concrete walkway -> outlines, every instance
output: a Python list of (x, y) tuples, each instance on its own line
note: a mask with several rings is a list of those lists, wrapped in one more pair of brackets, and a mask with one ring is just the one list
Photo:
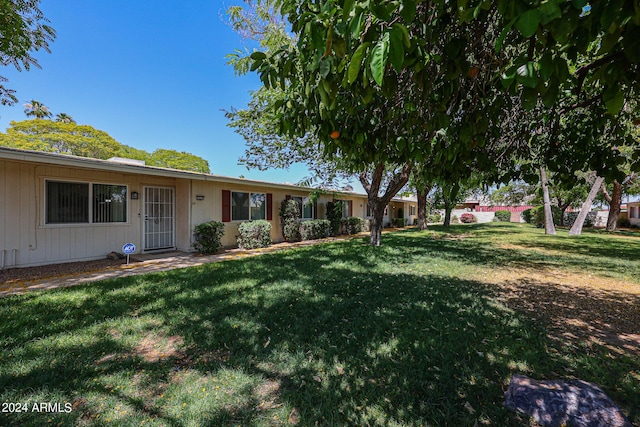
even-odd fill
[(112, 278), (116, 278), (202, 265), (221, 261), (240, 259), (292, 248), (310, 246), (323, 243), (350, 239), (367, 236), (368, 232), (356, 235), (344, 236), (290, 243), (285, 242), (273, 244), (269, 247), (250, 250), (232, 249), (213, 255), (200, 255), (195, 253), (175, 252), (160, 254), (145, 254), (132, 256), (133, 263), (109, 267), (99, 271), (85, 272), (53, 277), (0, 284), (0, 297), (5, 296), (24, 293), (30, 291), (43, 290), (74, 286), (79, 284), (93, 282)]

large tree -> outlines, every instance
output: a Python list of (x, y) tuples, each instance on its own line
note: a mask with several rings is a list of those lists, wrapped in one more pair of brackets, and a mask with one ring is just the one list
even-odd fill
[(5, 133), (0, 133), (0, 146), (38, 151), (73, 155), (101, 159), (107, 159), (113, 157), (125, 157), (144, 161), (149, 165), (207, 173), (209, 172), (209, 166), (207, 161), (193, 154), (171, 150), (159, 149), (151, 153), (122, 144), (117, 141), (107, 133), (87, 125), (79, 125), (74, 122), (66, 122), (38, 119), (17, 122), (13, 121)]
[[(4, 66), (13, 65), (18, 71), (29, 70), (31, 66), (40, 67), (36, 59), (32, 56), (33, 52), (43, 49), (49, 52), (49, 43), (55, 39), (55, 32), (39, 8), (39, 0), (2, 0), (0, 4), (0, 64)], [(4, 85), (8, 80), (0, 75), (0, 105), (14, 105), (17, 101), (14, 91)]]
[[(295, 47), (252, 54), (254, 68), (258, 70), (265, 87), (283, 89), (285, 97), (276, 107), (281, 133), (300, 137), (313, 133), (329, 158), (338, 158), (357, 173), (369, 197), (368, 206), (374, 214), (371, 229), (371, 244), (379, 245), (383, 208), (407, 180), (412, 167), (430, 157), (429, 164), (437, 164), (439, 170), (456, 169), (455, 176), (475, 157), (475, 164), (489, 165), (487, 157), (473, 153), (484, 149), (493, 114), (487, 114), (490, 107), (494, 113), (500, 110), (500, 96), (496, 90), (498, 59), (507, 53), (495, 54), (494, 43), (498, 36), (492, 11), (481, 10), (482, 20), (466, 21), (458, 19), (457, 5), (446, 3), (393, 2), (386, 4), (347, 1), (328, 2), (322, 7), (310, 1), (302, 2), (284, 1), (281, 12), (288, 17), (292, 30), (299, 38)], [(444, 150), (434, 136), (443, 127), (452, 135)], [(381, 177), (390, 169), (398, 172), (385, 189), (380, 188)]]

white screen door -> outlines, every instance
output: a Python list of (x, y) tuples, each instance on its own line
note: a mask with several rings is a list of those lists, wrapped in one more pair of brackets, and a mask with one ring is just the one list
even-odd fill
[(144, 187), (144, 250), (151, 250), (171, 248), (175, 247), (174, 240), (174, 221), (175, 217), (174, 190), (171, 188), (153, 187)]

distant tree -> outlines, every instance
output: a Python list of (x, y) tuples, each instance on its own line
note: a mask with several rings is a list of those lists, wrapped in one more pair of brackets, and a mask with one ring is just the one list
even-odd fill
[(203, 173), (209, 173), (210, 171), (209, 164), (205, 159), (187, 152), (179, 152), (175, 150), (163, 149), (157, 149), (148, 157), (147, 164), (154, 166), (164, 167)]
[(96, 158), (105, 159), (116, 156), (120, 156), (122, 145), (105, 132), (86, 125), (78, 125), (74, 123), (66, 123), (40, 119), (17, 121), (12, 121), (6, 133), (0, 133), (0, 145), (16, 148)]
[[(0, 4), (0, 62), (1, 66), (13, 65), (18, 71), (29, 70), (32, 65), (40, 68), (38, 62), (30, 55), (35, 51), (43, 49), (50, 53), (49, 43), (55, 39), (55, 30), (48, 25), (48, 21), (38, 7), (39, 0), (2, 0)], [(6, 87), (3, 83), (9, 81), (4, 77), (0, 76), (0, 105), (14, 105), (17, 101), (14, 90)]]
[(513, 206), (530, 204), (536, 196), (537, 186), (529, 184), (523, 181), (513, 181), (492, 191), (489, 197), (493, 204), (499, 206)]
[(69, 115), (65, 113), (60, 113), (56, 115), (55, 119), (57, 122), (70, 123), (76, 123), (74, 119)]
[(145, 161), (149, 165), (206, 173), (210, 172), (208, 162), (201, 158), (192, 154), (173, 150), (159, 149), (151, 153), (121, 144), (104, 131), (98, 130), (88, 125), (79, 125), (74, 122), (68, 122), (37, 119), (16, 122), (12, 121), (6, 133), (0, 133), (0, 146), (61, 154), (66, 154), (101, 159), (107, 159), (113, 157), (123, 157)]
[(37, 119), (51, 118), (52, 114), (46, 106), (40, 102), (35, 100), (31, 100), (30, 102), (24, 104), (24, 111), (27, 117), (33, 117)]

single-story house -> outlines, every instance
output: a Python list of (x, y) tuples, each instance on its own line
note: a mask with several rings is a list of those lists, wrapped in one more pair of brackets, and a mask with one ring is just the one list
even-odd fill
[[(293, 198), (301, 203), (302, 220), (326, 217), (326, 202), (343, 199), (343, 216), (356, 216), (369, 219), (366, 195), (349, 192), (324, 192), (313, 205), (306, 203), (312, 188), (147, 166), (140, 162), (124, 159), (102, 160), (0, 147), (0, 268), (29, 266), (104, 258), (111, 251), (121, 252), (124, 243), (134, 243), (137, 253), (174, 250), (192, 251), (194, 226), (212, 220), (221, 221), (226, 225), (222, 244), (229, 247), (236, 245), (237, 226), (243, 221), (263, 219), (272, 223), (272, 241), (282, 241), (282, 234), (278, 212), (282, 199)], [(417, 204), (415, 200), (396, 198), (389, 205), (385, 223), (396, 217), (401, 210), (410, 225), (417, 216)]]

